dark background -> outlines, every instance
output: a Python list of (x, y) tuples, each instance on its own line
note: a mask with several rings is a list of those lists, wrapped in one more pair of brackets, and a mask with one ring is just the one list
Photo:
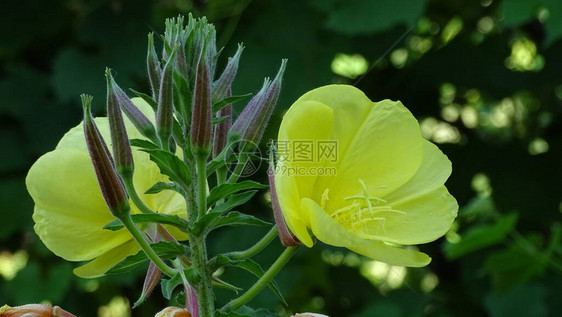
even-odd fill
[[(93, 94), (96, 114), (104, 115), (105, 86), (104, 69), (111, 66), (121, 87), (148, 92), (145, 70), (146, 33), (153, 31), (163, 33), (164, 19), (190, 12), (216, 23), (219, 47), (225, 46), (220, 65), (233, 54), (239, 41), (246, 45), (233, 93), (256, 92), (265, 76), (274, 76), (282, 58), (290, 59), (280, 100), (267, 136), (274, 137), (282, 115), (294, 100), (312, 88), (331, 83), (354, 83), (374, 101), (388, 98), (402, 101), (420, 121), (424, 136), (437, 143), (453, 162), (453, 174), (446, 184), (461, 206), (458, 219), (446, 237), (420, 248), (434, 258), (429, 267), (418, 269), (392, 268), (319, 243), (313, 249), (303, 249), (277, 278), (290, 306), (284, 307), (268, 289), (249, 304), (255, 307), (265, 307), (282, 315), (302, 311), (322, 312), (333, 316), (562, 316), (562, 248), (560, 220), (562, 209), (562, 2), (558, 0), (430, 0), (426, 1), (404, 0), (250, 1), (246, 0), (200, 1), (181, 0), (139, 1), (25, 1), (4, 1), (0, 8), (0, 271), (0, 303), (13, 306), (33, 302), (49, 302), (82, 316), (127, 316), (126, 301), (134, 302), (141, 291), (143, 268), (130, 275), (119, 275), (86, 281), (71, 274), (75, 263), (66, 262), (48, 251), (33, 232), (31, 216), (34, 207), (23, 182), (28, 169), (40, 155), (53, 149), (64, 132), (81, 121), (80, 93)], [(211, 237), (211, 253), (247, 247), (265, 232), (265, 228), (219, 231)], [(135, 316), (150, 316), (167, 305), (157, 288), (150, 301), (131, 313)], [(270, 220), (272, 211), (261, 194), (244, 210)], [(247, 287), (256, 279), (243, 271), (229, 270), (222, 277), (238, 286)], [(282, 250), (276, 241), (258, 259), (266, 268)], [(235, 295), (223, 290), (217, 292), (221, 304)], [(255, 177), (264, 180), (265, 170)]]

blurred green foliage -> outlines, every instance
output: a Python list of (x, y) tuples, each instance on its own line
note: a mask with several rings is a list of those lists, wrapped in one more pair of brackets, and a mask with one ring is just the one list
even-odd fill
[[(39, 156), (53, 148), (64, 133), (81, 120), (79, 93), (93, 94), (96, 114), (103, 115), (105, 95), (104, 66), (113, 68), (120, 86), (148, 92), (144, 61), (147, 33), (153, 30), (161, 34), (167, 17), (193, 12), (197, 16), (206, 15), (217, 27), (219, 45), (226, 47), (223, 56), (232, 56), (239, 41), (246, 46), (233, 93), (250, 92), (275, 71), (281, 58), (289, 58), (282, 95), (267, 136), (273, 138), (283, 113), (298, 96), (315, 87), (331, 83), (354, 83), (372, 99), (401, 99), (421, 122), (423, 135), (437, 143), (453, 162), (454, 171), (447, 185), (461, 206), (457, 222), (445, 238), (421, 247), (434, 258), (427, 268), (405, 270), (374, 263), (323, 244), (301, 252), (276, 279), (290, 306), (284, 308), (273, 294), (266, 290), (250, 303), (255, 307), (266, 307), (282, 315), (300, 311), (322, 312), (332, 316), (562, 316), (562, 246), (560, 220), (562, 209), (562, 4), (559, 0), (403, 1), (339, 0), (285, 1), (216, 0), (204, 1), (179, 0), (139, 1), (109, 0), (74, 0), (56, 1), (22, 0), (3, 4), (0, 13), (0, 187), (1, 204), (0, 259), (0, 302), (15, 305), (46, 300), (82, 316), (124, 316), (122, 297), (133, 303), (140, 293), (145, 266), (128, 275), (115, 275), (96, 280), (81, 280), (71, 274), (74, 265), (55, 256), (42, 245), (32, 230), (32, 203), (25, 189), (24, 179), (28, 169)], [(210, 253), (247, 247), (267, 230), (230, 229), (217, 231), (212, 237)], [(158, 293), (131, 314), (135, 316), (151, 316), (167, 304)], [(223, 277), (240, 287), (248, 287), (255, 278), (239, 269), (225, 270)], [(262, 194), (245, 210), (270, 221), (271, 210)], [(276, 258), (282, 248), (276, 242), (257, 258), (264, 268)], [(218, 301), (224, 303), (234, 294), (227, 290), (217, 290)]]

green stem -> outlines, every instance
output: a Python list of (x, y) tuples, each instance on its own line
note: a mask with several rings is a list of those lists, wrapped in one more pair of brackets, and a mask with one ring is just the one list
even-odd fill
[(130, 197), (130, 198), (135, 206), (143, 213), (148, 214), (155, 213), (155, 212), (145, 205), (136, 191), (134, 184), (132, 175), (128, 177), (122, 177), (123, 181), (123, 182)]
[(227, 312), (238, 309), (255, 297), (263, 288), (267, 286), (274, 277), (284, 266), (292, 257), (295, 253), (299, 246), (295, 246), (293, 247), (287, 247), (284, 251), (279, 257), (272, 265), (256, 283), (251, 287), (241, 296), (231, 301), (222, 308), (221, 309), (222, 312)]
[(226, 181), (227, 174), (227, 170), (225, 166), (218, 168), (216, 171), (217, 187), (225, 183)]
[(152, 248), (144, 235), (138, 228), (131, 218), (130, 214), (127, 214), (120, 219), (124, 226), (130, 233), (135, 240), (151, 261), (165, 274), (171, 277), (177, 272), (168, 266), (163, 262)]
[(251, 247), (243, 251), (232, 252), (226, 255), (231, 259), (236, 260), (240, 260), (250, 258), (258, 253), (266, 247), (277, 235), (278, 231), (276, 226), (273, 226), (263, 238)]
[(207, 202), (206, 191), (207, 187), (206, 166), (206, 158), (200, 156), (196, 157), (197, 187), (198, 219), (202, 218), (206, 214), (207, 210)]
[(192, 264), (195, 270), (199, 273), (201, 280), (195, 286), (196, 293), (198, 304), (200, 317), (213, 317), (215, 312), (214, 297), (212, 286), (212, 276), (208, 266), (206, 245), (205, 244), (205, 236), (197, 238), (193, 238), (190, 242), (192, 254)]

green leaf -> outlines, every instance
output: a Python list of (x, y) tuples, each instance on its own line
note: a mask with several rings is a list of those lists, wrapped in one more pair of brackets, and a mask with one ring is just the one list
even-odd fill
[(230, 116), (222, 116), (220, 117), (216, 117), (212, 119), (212, 124), (214, 125), (219, 123), (223, 121), (229, 117)]
[(182, 281), (180, 273), (176, 273), (174, 276), (169, 279), (162, 279), (161, 284), (162, 295), (167, 299), (170, 300), (171, 297), (174, 289), (179, 285), (182, 284)]
[(250, 180), (248, 180), (241, 182), (232, 184), (226, 183), (212, 189), (207, 199), (207, 202), (209, 206), (213, 205), (215, 203), (219, 200), (227, 197), (231, 195), (236, 192), (244, 190), (253, 189), (258, 189), (267, 188), (268, 185), (258, 183)]
[[(115, 274), (128, 272), (140, 265), (144, 263), (149, 261), (144, 251), (140, 250), (140, 251), (133, 255), (129, 256), (111, 268), (106, 274)], [(157, 243), (151, 245), (151, 246), (158, 256), (163, 259), (171, 259), (183, 254), (185, 254), (186, 249), (183, 245), (172, 242), (162, 241)]]
[(444, 249), (446, 257), (450, 259), (456, 259), (472, 252), (485, 248), (503, 241), (507, 235), (514, 229), (518, 218), (518, 215), (514, 213), (500, 217), (495, 224), (491, 225), (479, 226), (470, 229), (465, 233), (460, 235), (462, 238), (460, 242), (454, 244), (450, 243), (446, 244)]
[(134, 147), (137, 147), (144, 150), (155, 150), (159, 149), (159, 146), (150, 141), (142, 139), (130, 139), (130, 145)]
[(253, 216), (241, 213), (236, 211), (232, 211), (226, 215), (214, 219), (209, 225), (208, 229), (209, 231), (223, 226), (238, 226), (242, 225), (259, 226), (266, 226), (271, 224), (267, 222)]
[(175, 89), (174, 98), (174, 105), (176, 109), (181, 115), (179, 118), (180, 122), (183, 122), (187, 126), (189, 126), (191, 118), (191, 112), (192, 96), (193, 94), (185, 77), (177, 71), (174, 71), (174, 91)]
[(250, 92), (249, 94), (241, 95), (237, 95), (228, 97), (220, 101), (213, 104), (213, 108), (212, 110), (214, 113), (225, 107), (229, 104), (231, 104), (243, 99), (244, 99), (252, 95)]
[(247, 306), (242, 306), (241, 308), (235, 311), (231, 312), (222, 312), (218, 310), (216, 312), (216, 316), (221, 317), (277, 317), (278, 315), (264, 309), (261, 309), (255, 310)]
[[(256, 277), (261, 278), (265, 273), (261, 267), (258, 263), (250, 259), (246, 259), (242, 261), (235, 264), (235, 265), (255, 275)], [(287, 303), (280, 291), (276, 282), (272, 279), (268, 285), (268, 286), (274, 293), (283, 303), (283, 304), (287, 306)]]
[(159, 193), (164, 190), (171, 190), (179, 193), (183, 195), (183, 190), (179, 187), (177, 183), (176, 183), (157, 182), (157, 183), (150, 187), (145, 193), (146, 194), (155, 194)]
[(144, 93), (136, 91), (137, 90), (131, 89), (130, 89), (136, 96), (141, 98), (150, 105), (153, 110), (156, 111), (157, 111), (158, 106), (157, 101), (156, 101), (150, 96)]
[(425, 1), (402, 0), (384, 1), (346, 0), (348, 1), (334, 1), (331, 6), (322, 5), (321, 10), (325, 10), (328, 15), (326, 23), (326, 27), (337, 32), (348, 35), (365, 34), (370, 34), (384, 31), (398, 25), (404, 25), (409, 26), (414, 25), (419, 18), (423, 15), (425, 7)]
[(541, 245), (542, 240), (540, 236), (531, 234), (525, 236), (515, 235), (515, 242), (506, 249), (495, 253), (489, 256), (484, 265), (484, 271), (488, 273), (492, 278), (492, 283), (498, 292), (504, 292), (531, 281), (535, 277), (543, 275), (550, 264), (554, 267), (560, 267), (560, 264), (554, 263), (556, 259), (552, 257), (552, 245), (559, 245), (559, 237), (557, 233), (553, 233), (549, 246), (543, 249)]
[[(185, 232), (188, 225), (187, 221), (175, 215), (155, 213), (156, 214), (138, 214), (130, 215), (135, 223), (158, 223), (172, 225), (176, 227)], [(117, 219), (105, 225), (103, 228), (112, 231), (116, 231), (124, 227), (120, 220)]]
[(245, 203), (251, 199), (257, 192), (257, 190), (248, 191), (230, 196), (225, 202), (219, 205), (214, 207), (209, 213), (216, 213), (221, 214), (231, 210), (236, 207)]
[(142, 149), (142, 151), (146, 152), (150, 155), (150, 159), (157, 164), (162, 174), (168, 175), (171, 180), (176, 182), (184, 188), (188, 188), (188, 181), (190, 178), (190, 173), (188, 168), (183, 161), (181, 161), (178, 157), (171, 153), (163, 150), (157, 149)]
[(213, 285), (219, 287), (235, 292), (237, 294), (243, 289), (238, 287), (237, 287), (220, 279), (216, 277), (213, 277)]

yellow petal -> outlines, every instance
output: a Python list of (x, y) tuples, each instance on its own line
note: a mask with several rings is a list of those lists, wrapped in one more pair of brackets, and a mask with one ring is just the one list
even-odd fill
[(420, 167), (414, 176), (407, 182), (397, 190), (384, 197), (388, 202), (393, 202), (402, 201), (415, 198), (421, 196), (442, 186), (450, 175), (452, 170), (452, 165), (448, 158), (442, 153), (440, 149), (432, 143), (424, 139), (423, 144), (423, 159)]
[(457, 202), (448, 192), (444, 185), (434, 190), (421, 196), (413, 196), (414, 198), (402, 201), (394, 202), (389, 205), (396, 211), (385, 211), (377, 212), (376, 217), (382, 219), (368, 222), (357, 230), (360, 235), (369, 239), (376, 239), (406, 245), (419, 244), (433, 241), (445, 234), (451, 226), (457, 214), (458, 208)]
[(123, 260), (128, 256), (136, 253), (141, 249), (135, 241), (131, 240), (116, 247), (93, 260), (77, 268), (72, 272), (78, 276), (84, 278), (94, 278), (102, 276), (112, 267)]
[[(344, 140), (351, 140), (347, 148), (340, 147), (340, 154), (337, 167), (337, 176), (321, 186), (329, 189), (331, 203), (334, 210), (345, 206), (349, 202), (343, 202), (346, 197), (360, 195), (364, 192), (361, 181), (366, 185), (369, 195), (380, 198), (395, 190), (411, 179), (421, 165), (423, 155), (422, 148), (423, 141), (417, 121), (407, 109), (399, 102), (385, 100), (375, 104), (364, 117), (355, 118), (357, 130), (351, 127), (347, 130), (343, 127), (339, 133), (335, 130), (334, 137), (340, 144)], [(350, 114), (343, 112), (339, 117), (336, 109), (335, 118), (342, 118)]]
[(35, 230), (45, 245), (56, 254), (68, 260), (78, 261), (89, 260), (121, 244), (129, 239), (127, 232), (113, 232), (101, 229), (106, 224), (114, 219), (110, 213), (102, 197), (88, 154), (84, 152), (70, 149), (59, 149), (44, 155), (32, 166), (26, 179), (28, 190), (36, 205), (34, 212)]
[(279, 202), (284, 218), (289, 229), (302, 243), (309, 247), (312, 247), (313, 241), (307, 229), (309, 222), (307, 214), (302, 212), (300, 206), (300, 195), (294, 179), (293, 177), (287, 177), (279, 173), (275, 175), (275, 182), (276, 190)]
[(308, 212), (310, 219), (311, 229), (315, 236), (322, 242), (335, 246), (345, 247), (355, 252), (366, 256), (372, 259), (394, 265), (417, 267), (425, 266), (431, 261), (430, 257), (423, 253), (412, 250), (398, 248), (386, 244), (380, 241), (363, 239), (358, 233), (348, 230), (335, 220), (314, 201), (307, 198), (303, 198), (301, 204), (302, 210)]

